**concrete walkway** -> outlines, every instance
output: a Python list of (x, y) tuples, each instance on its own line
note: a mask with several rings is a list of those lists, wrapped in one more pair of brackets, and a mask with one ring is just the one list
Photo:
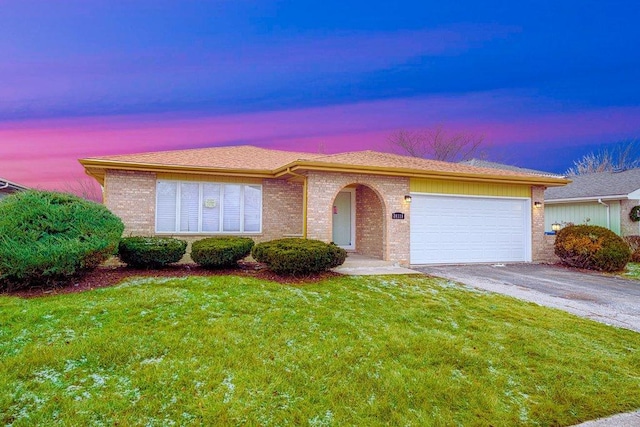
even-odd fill
[(345, 260), (344, 264), (331, 270), (337, 273), (347, 275), (392, 275), (415, 274), (421, 274), (423, 273), (396, 265), (392, 262), (385, 261), (362, 255), (355, 253), (348, 253), (347, 259)]
[(590, 421), (574, 426), (575, 427), (636, 427), (640, 426), (640, 411), (636, 411), (636, 412), (619, 414), (606, 418), (595, 420)]

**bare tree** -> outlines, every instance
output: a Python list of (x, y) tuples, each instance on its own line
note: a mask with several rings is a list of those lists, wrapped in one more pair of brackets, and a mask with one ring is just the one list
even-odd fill
[(85, 199), (97, 202), (102, 204), (103, 198), (102, 189), (98, 183), (92, 179), (88, 178), (78, 178), (77, 180), (65, 183), (63, 191), (76, 195)]
[(391, 134), (387, 141), (393, 152), (410, 156), (424, 158), (429, 158), (443, 161), (456, 162), (470, 159), (476, 157), (484, 157), (484, 153), (481, 150), (484, 139), (484, 135), (464, 131), (456, 132), (450, 132), (445, 130), (441, 124), (434, 128), (430, 128), (413, 131), (405, 130), (399, 130)]
[(603, 172), (618, 170), (632, 169), (640, 167), (640, 141), (634, 140), (620, 142), (596, 152), (592, 152), (573, 162), (574, 165), (564, 173), (568, 176), (584, 175), (592, 173)]

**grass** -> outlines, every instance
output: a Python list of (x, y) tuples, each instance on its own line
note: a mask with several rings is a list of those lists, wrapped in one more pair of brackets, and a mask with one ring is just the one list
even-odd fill
[(305, 286), (289, 286), (247, 278), (219, 276), (172, 279), (136, 279), (111, 288), (35, 299), (0, 297), (0, 423), (16, 426), (37, 425), (305, 425), (316, 426), (369, 425), (462, 426), (567, 425), (640, 407), (640, 334), (618, 329), (510, 298), (471, 290), (442, 280), (425, 277), (340, 277)]
[(627, 264), (626, 270), (623, 275), (625, 278), (629, 278), (633, 279), (640, 280), (640, 263), (635, 263), (631, 262)]

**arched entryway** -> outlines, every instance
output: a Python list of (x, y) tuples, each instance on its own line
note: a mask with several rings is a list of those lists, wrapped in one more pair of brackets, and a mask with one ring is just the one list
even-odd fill
[(352, 184), (342, 188), (336, 195), (332, 205), (332, 239), (334, 243), (348, 250), (352, 250), (363, 255), (383, 259), (385, 254), (386, 218), (383, 200), (376, 190), (364, 184)]

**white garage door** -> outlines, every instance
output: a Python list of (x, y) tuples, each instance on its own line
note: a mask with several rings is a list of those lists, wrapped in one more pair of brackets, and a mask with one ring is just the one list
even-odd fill
[(530, 200), (524, 199), (442, 196), (412, 194), (410, 225), (411, 264), (494, 262), (508, 262), (531, 261), (530, 248)]

